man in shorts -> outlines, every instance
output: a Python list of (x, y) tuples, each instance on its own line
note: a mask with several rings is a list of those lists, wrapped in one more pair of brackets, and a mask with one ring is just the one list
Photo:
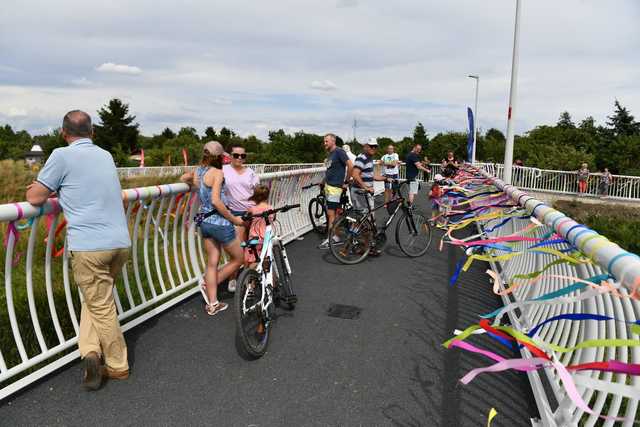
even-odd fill
[[(352, 161), (348, 157), (344, 150), (336, 145), (336, 136), (330, 133), (325, 135), (323, 140), (324, 146), (328, 153), (326, 164), (325, 185), (324, 190), (327, 202), (327, 232), (329, 236), (330, 227), (335, 219), (337, 209), (340, 208), (340, 201), (345, 184), (346, 179), (350, 176), (353, 165)], [(320, 249), (329, 249), (328, 237), (319, 246)]]
[(422, 150), (421, 144), (415, 144), (411, 152), (406, 156), (406, 178), (409, 185), (408, 203), (412, 207), (415, 196), (418, 192), (419, 188), (419, 184), (417, 178), (420, 170), (427, 173), (431, 173), (431, 170), (423, 165), (420, 158), (420, 154)]
[[(382, 156), (381, 160), (384, 170), (383, 175), (391, 180), (397, 180), (399, 177), (399, 165), (400, 163), (398, 154), (396, 153), (393, 145), (389, 144), (387, 147), (387, 153)], [(384, 197), (385, 205), (390, 200), (392, 193), (392, 188), (393, 182), (385, 181), (385, 190)]]

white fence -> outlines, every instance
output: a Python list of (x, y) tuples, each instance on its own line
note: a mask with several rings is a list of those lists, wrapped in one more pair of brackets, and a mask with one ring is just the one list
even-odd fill
[[(120, 178), (147, 177), (157, 177), (178, 176), (189, 170), (193, 170), (197, 166), (163, 166), (159, 167), (129, 167), (117, 168)], [(306, 164), (249, 164), (247, 166), (252, 168), (257, 174), (266, 173), (315, 168), (319, 167), (323, 167), (323, 163), (310, 163)]]
[[(512, 186), (505, 186), (499, 179), (495, 184), (546, 226), (538, 228), (535, 237), (540, 237), (553, 230), (594, 261), (594, 264), (556, 264), (547, 269), (537, 283), (520, 287), (510, 294), (502, 296), (505, 306), (513, 303), (520, 304), (519, 309), (508, 312), (511, 323), (518, 330), (526, 333), (534, 326), (554, 316), (570, 313), (587, 313), (614, 317), (616, 321), (580, 321), (562, 320), (549, 323), (541, 328), (536, 337), (542, 341), (569, 348), (587, 340), (611, 339), (638, 340), (638, 336), (631, 333), (626, 322), (636, 322), (640, 317), (640, 301), (629, 298), (632, 293), (640, 291), (640, 258), (623, 250), (602, 236), (567, 217), (561, 213)], [(559, 372), (550, 367), (540, 371), (528, 372), (543, 426), (614, 425), (614, 420), (601, 421), (597, 416), (624, 417), (626, 421), (618, 425), (631, 426), (638, 417), (638, 402), (640, 398), (640, 377), (631, 375), (598, 371), (581, 371), (571, 375), (583, 400), (592, 407), (595, 414), (590, 414), (577, 407), (570, 398), (561, 383)], [(640, 364), (640, 348), (631, 346), (597, 346), (560, 353), (545, 349), (564, 365), (613, 360), (630, 363)], [(503, 282), (513, 285), (513, 275), (539, 271), (555, 259), (552, 255), (532, 252), (492, 266)], [(619, 295), (587, 288), (554, 299), (531, 301), (544, 295), (564, 289), (579, 279), (585, 280), (609, 272), (615, 279), (609, 280)], [(524, 229), (531, 221), (523, 219), (516, 219), (488, 235), (492, 237), (516, 233)], [(532, 358), (530, 351), (523, 347), (521, 351), (524, 358)], [(561, 250), (569, 248), (568, 244), (557, 244), (551, 247)], [(522, 242), (513, 250), (522, 250), (527, 246)], [(489, 228), (497, 223), (491, 220), (483, 226)]]
[[(77, 338), (79, 328), (80, 296), (70, 277), (68, 257), (64, 247), (63, 219), (55, 199), (51, 199), (41, 208), (36, 208), (26, 202), (0, 205), (0, 221), (6, 223), (7, 238), (4, 253), (4, 288), (0, 292), (0, 400), (78, 357)], [(114, 293), (118, 313), (123, 329), (128, 330), (183, 300), (198, 291), (196, 284), (204, 272), (205, 258), (199, 236), (191, 219), (198, 207), (195, 195), (186, 184), (170, 184), (124, 190), (123, 196), (132, 239), (131, 257), (118, 279)], [(322, 180), (324, 168), (313, 168), (264, 173), (259, 178), (271, 188), (270, 202), (273, 206), (300, 203), (302, 208), (278, 215), (279, 232), (285, 243), (312, 229), (305, 209), (310, 199), (316, 195), (314, 191), (300, 191), (301, 186)]]

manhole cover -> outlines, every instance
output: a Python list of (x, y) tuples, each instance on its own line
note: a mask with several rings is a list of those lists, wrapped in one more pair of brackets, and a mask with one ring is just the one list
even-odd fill
[(328, 316), (333, 317), (347, 319), (357, 319), (361, 313), (361, 309), (355, 306), (336, 304), (331, 304), (327, 311)]

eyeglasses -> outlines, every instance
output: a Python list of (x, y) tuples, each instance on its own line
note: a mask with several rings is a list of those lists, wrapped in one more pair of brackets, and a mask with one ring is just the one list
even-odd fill
[(232, 153), (232, 157), (235, 159), (246, 159), (247, 155), (246, 153)]

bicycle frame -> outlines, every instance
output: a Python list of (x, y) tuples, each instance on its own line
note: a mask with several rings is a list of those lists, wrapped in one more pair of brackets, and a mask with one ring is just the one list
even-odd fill
[[(267, 217), (265, 220), (267, 225), (265, 231), (263, 246), (255, 269), (260, 278), (260, 284), (262, 289), (260, 301), (247, 308), (246, 306), (247, 296), (246, 291), (243, 297), (242, 309), (244, 314), (255, 310), (261, 307), (265, 316), (267, 321), (269, 321), (269, 309), (274, 303), (273, 292), (275, 281), (275, 269), (273, 263), (273, 243), (279, 239), (275, 232), (272, 221)], [(291, 268), (283, 245), (282, 249), (285, 266), (289, 274), (291, 274)]]

